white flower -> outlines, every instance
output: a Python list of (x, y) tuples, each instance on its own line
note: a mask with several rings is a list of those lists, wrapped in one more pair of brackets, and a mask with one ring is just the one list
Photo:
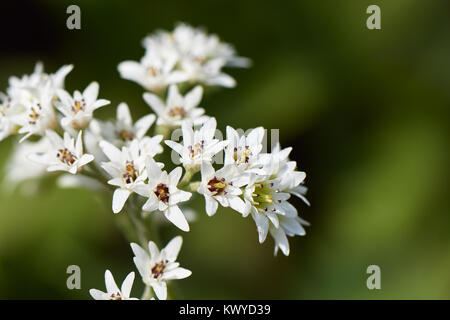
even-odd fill
[(155, 115), (151, 114), (145, 116), (138, 120), (133, 124), (133, 122), (128, 105), (125, 103), (120, 103), (117, 109), (117, 119), (115, 123), (115, 128), (117, 137), (124, 142), (128, 143), (134, 139), (141, 140), (145, 135), (155, 120)]
[(54, 129), (57, 125), (57, 120), (52, 103), (54, 97), (51, 86), (51, 82), (48, 81), (41, 93), (40, 97), (34, 97), (26, 106), (27, 109), (22, 118), (17, 122), (22, 126), (18, 132), (18, 133), (26, 135), (19, 141), (21, 142), (25, 140), (30, 136), (34, 134), (43, 136), (48, 129)]
[(6, 138), (10, 135), (16, 133), (20, 127), (14, 119), (21, 118), (20, 116), (24, 109), (17, 108), (17, 105), (12, 104), (11, 98), (4, 94), (0, 92), (0, 142)]
[(114, 191), (112, 208), (114, 213), (119, 213), (123, 208), (125, 203), (129, 197), (135, 190), (136, 186), (144, 182), (147, 178), (147, 173), (145, 169), (145, 155), (141, 154), (138, 140), (131, 141), (130, 147), (124, 147), (120, 150), (109, 142), (105, 141), (101, 141), (99, 145), (110, 161), (101, 163), (102, 168), (113, 178), (107, 182), (108, 184), (119, 187)]
[(251, 64), (249, 59), (236, 56), (234, 48), (231, 45), (221, 42), (217, 35), (209, 35), (201, 29), (192, 27), (185, 24), (180, 24), (175, 29), (173, 33), (173, 42), (179, 53), (179, 57), (181, 68), (188, 76), (190, 81), (199, 82), (209, 85), (217, 85), (227, 87), (234, 87), (236, 83), (234, 79), (220, 70), (225, 66), (247, 67)]
[(90, 295), (96, 300), (140, 300), (136, 298), (130, 298), (130, 295), (134, 280), (135, 276), (134, 272), (129, 273), (122, 284), (121, 289), (119, 289), (115, 281), (113, 276), (109, 270), (106, 270), (105, 275), (105, 282), (107, 291), (106, 293), (96, 289), (90, 289)]
[(191, 193), (180, 190), (177, 187), (179, 181), (182, 173), (182, 167), (177, 167), (168, 174), (166, 171), (162, 171), (152, 158), (148, 158), (147, 161), (146, 166), (148, 174), (148, 184), (142, 184), (135, 187), (135, 192), (143, 196), (149, 198), (143, 207), (143, 211), (152, 212), (158, 210), (162, 212), (168, 220), (183, 231), (189, 231), (189, 225), (186, 219), (178, 205), (178, 203), (186, 201), (190, 199)]
[(237, 168), (234, 164), (225, 166), (216, 172), (210, 163), (204, 162), (201, 166), (201, 178), (202, 180), (197, 191), (205, 196), (206, 207), (206, 211), (209, 216), (215, 215), (219, 203), (224, 207), (229, 207), (243, 214), (247, 212), (248, 214), (248, 208), (246, 211), (246, 203), (241, 198), (242, 191), (240, 188), (245, 185), (246, 179), (239, 175)]
[(201, 86), (197, 86), (189, 92), (183, 97), (179, 92), (177, 85), (170, 85), (168, 92), (168, 96), (165, 104), (157, 95), (149, 93), (144, 93), (144, 99), (156, 113), (158, 117), (157, 125), (164, 125), (172, 127), (176, 127), (181, 126), (182, 123), (187, 120), (191, 121), (195, 125), (200, 125), (207, 121), (208, 117), (203, 115), (205, 111), (203, 108), (196, 108), (202, 99), (203, 90)]
[(158, 135), (151, 137), (147, 136), (143, 137), (140, 141), (140, 147), (143, 153), (152, 158), (156, 155), (162, 153), (163, 151), (161, 144), (163, 137), (162, 135)]
[(179, 83), (187, 80), (187, 76), (184, 72), (174, 69), (177, 62), (177, 54), (168, 48), (162, 48), (156, 45), (147, 51), (145, 55), (140, 62), (132, 61), (127, 61), (121, 62), (118, 66), (118, 70), (122, 78), (136, 82), (147, 90), (159, 92), (165, 89), (169, 85)]
[(221, 151), (229, 142), (227, 141), (220, 141), (214, 138), (216, 127), (216, 122), (215, 118), (211, 118), (198, 130), (193, 131), (192, 125), (186, 122), (182, 123), (183, 145), (166, 139), (165, 143), (176, 152), (181, 155), (181, 162), (187, 170), (199, 171), (202, 161), (211, 162), (214, 155)]
[(243, 135), (240, 137), (237, 131), (231, 127), (227, 125), (227, 140), (229, 141), (229, 145), (225, 149), (225, 164), (236, 164), (240, 171), (243, 172), (247, 170), (250, 172), (257, 172), (257, 166), (259, 166), (258, 157), (263, 148), (262, 142), (265, 133), (263, 128), (261, 126), (250, 131), (249, 135)]
[(15, 101), (15, 103), (25, 104), (34, 99), (39, 99), (44, 88), (49, 81), (51, 84), (51, 95), (55, 95), (57, 89), (61, 89), (64, 88), (64, 80), (68, 73), (73, 69), (73, 65), (63, 65), (55, 74), (45, 74), (43, 68), (43, 63), (38, 62), (35, 67), (34, 72), (30, 75), (25, 75), (20, 78), (13, 76), (9, 78), (9, 87), (7, 92), (11, 99)]
[(76, 129), (83, 129), (87, 127), (92, 119), (94, 110), (109, 104), (110, 101), (103, 99), (98, 99), (99, 86), (97, 82), (93, 82), (81, 93), (75, 90), (73, 97), (67, 92), (61, 89), (57, 90), (57, 94), (60, 100), (54, 104), (64, 116), (61, 121), (61, 125), (64, 127), (70, 127)]
[(116, 119), (114, 122), (104, 122), (94, 119), (90, 122), (89, 131), (101, 140), (107, 140), (119, 148), (123, 146), (128, 146), (132, 141), (137, 140), (141, 141), (144, 137), (156, 118), (154, 114), (147, 115), (138, 120), (134, 124), (128, 105), (125, 103), (120, 103), (117, 108)]
[(64, 134), (64, 140), (58, 134), (51, 130), (46, 130), (46, 136), (50, 143), (52, 148), (45, 153), (35, 153), (29, 156), (30, 160), (47, 165), (47, 171), (51, 172), (54, 171), (66, 171), (72, 174), (75, 174), (81, 171), (82, 167), (95, 159), (91, 154), (84, 154), (83, 151), (82, 132), (80, 130), (75, 143), (75, 139), (70, 136), (66, 131)]
[(189, 277), (192, 272), (184, 268), (179, 267), (179, 263), (176, 260), (182, 244), (182, 236), (177, 236), (170, 241), (165, 248), (159, 251), (155, 243), (151, 241), (148, 244), (149, 253), (137, 244), (131, 242), (131, 247), (135, 256), (133, 259), (136, 266), (141, 276), (144, 283), (152, 287), (158, 299), (163, 300), (167, 299), (167, 286), (166, 281), (174, 279), (183, 279)]
[[(24, 181), (29, 180), (43, 176), (47, 171), (47, 166), (41, 163), (37, 163), (29, 159), (30, 155), (35, 153), (44, 154), (48, 152), (52, 147), (48, 139), (45, 136), (36, 142), (26, 141), (20, 144), (16, 144), (12, 154), (6, 165), (4, 185), (11, 190), (15, 188), (19, 184)], [(27, 182), (26, 187), (31, 186)]]
[(304, 199), (305, 188), (302, 184), (306, 176), (304, 172), (296, 171), (296, 163), (287, 159), (289, 152), (276, 150), (272, 156), (267, 155), (268, 160), (264, 167), (265, 175), (256, 174), (252, 174), (245, 189), (245, 201), (257, 226), (260, 243), (264, 242), (269, 231), (276, 241), (275, 253), (279, 247), (285, 255), (289, 255), (289, 245), (287, 241), (286, 235), (303, 235), (305, 230), (300, 226), (308, 223), (299, 218), (297, 210), (294, 206), (287, 201), (292, 194)]

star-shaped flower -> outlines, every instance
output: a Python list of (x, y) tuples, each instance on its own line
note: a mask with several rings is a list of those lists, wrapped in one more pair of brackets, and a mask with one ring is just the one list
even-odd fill
[(198, 171), (202, 162), (212, 162), (214, 156), (224, 148), (230, 142), (226, 141), (220, 141), (214, 138), (217, 123), (215, 118), (211, 118), (198, 130), (193, 131), (192, 125), (186, 122), (182, 123), (183, 145), (170, 140), (166, 140), (165, 143), (182, 157), (180, 160), (184, 167), (188, 170)]
[(115, 281), (113, 276), (109, 270), (106, 270), (105, 275), (105, 283), (107, 292), (103, 292), (99, 290), (95, 289), (90, 289), (89, 292), (92, 297), (96, 300), (140, 300), (136, 298), (130, 298), (130, 295), (134, 280), (135, 276), (134, 272), (129, 273), (122, 284), (121, 289), (119, 289)]
[(186, 219), (178, 205), (181, 202), (189, 200), (192, 194), (188, 192), (178, 189), (177, 186), (182, 174), (182, 167), (177, 167), (168, 174), (166, 171), (162, 171), (155, 161), (151, 158), (148, 158), (146, 164), (148, 176), (148, 184), (141, 184), (137, 186), (134, 191), (140, 195), (149, 198), (143, 207), (143, 211), (152, 212), (157, 210), (163, 212), (166, 218), (183, 231), (189, 231), (189, 225)]
[(246, 204), (240, 196), (243, 192), (240, 188), (246, 184), (246, 178), (239, 174), (238, 170), (234, 164), (225, 166), (216, 172), (210, 163), (204, 162), (201, 166), (201, 182), (197, 191), (205, 196), (206, 207), (206, 211), (209, 216), (215, 215), (219, 203), (224, 207), (229, 207), (243, 214), (248, 213), (248, 209), (246, 209)]
[(150, 241), (148, 244), (149, 253), (144, 249), (135, 243), (130, 243), (135, 256), (133, 259), (136, 266), (145, 284), (152, 287), (158, 299), (163, 300), (167, 299), (167, 281), (175, 279), (183, 279), (189, 277), (192, 273), (191, 271), (181, 267), (179, 267), (179, 263), (176, 260), (182, 245), (182, 236), (177, 236), (170, 241), (165, 248), (160, 251), (154, 242)]
[(82, 168), (84, 166), (94, 160), (94, 156), (88, 154), (84, 154), (83, 150), (82, 133), (80, 130), (75, 143), (75, 139), (71, 137), (69, 133), (65, 132), (64, 135), (64, 139), (60, 137), (57, 133), (51, 130), (46, 130), (46, 136), (52, 146), (46, 153), (37, 153), (29, 155), (29, 159), (38, 163), (47, 165), (47, 171), (66, 171), (72, 174), (78, 173)]
[(196, 108), (202, 99), (203, 90), (201, 86), (198, 86), (193, 89), (184, 96), (180, 95), (177, 85), (170, 85), (168, 92), (168, 96), (165, 104), (157, 95), (150, 93), (144, 93), (144, 99), (156, 113), (158, 117), (157, 125), (163, 125), (171, 127), (178, 127), (185, 121), (190, 121), (195, 125), (200, 125), (207, 121), (208, 117), (203, 115), (205, 111), (203, 108)]
[(61, 125), (64, 127), (70, 127), (76, 129), (83, 129), (87, 127), (92, 119), (94, 110), (109, 104), (110, 101), (103, 99), (98, 99), (99, 86), (97, 82), (92, 82), (82, 93), (77, 90), (72, 96), (66, 91), (61, 89), (57, 90), (57, 94), (60, 100), (54, 104), (64, 116), (61, 121)]
[(105, 141), (100, 141), (100, 147), (103, 151), (105, 155), (109, 158), (110, 162), (102, 162), (101, 167), (113, 178), (107, 182), (109, 184), (117, 187), (113, 195), (113, 201), (112, 208), (114, 213), (119, 213), (123, 208), (130, 195), (133, 193), (138, 185), (143, 183), (147, 178), (147, 172), (145, 169), (145, 155), (141, 154), (138, 140), (133, 140), (129, 147), (124, 147), (120, 150), (109, 142)]

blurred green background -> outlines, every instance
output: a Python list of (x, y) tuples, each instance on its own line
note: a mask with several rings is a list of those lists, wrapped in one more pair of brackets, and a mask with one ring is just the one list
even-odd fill
[[(267, 128), (279, 128), (282, 146), (294, 146), (292, 157), (307, 174), (308, 197), (311, 207), (296, 202), (301, 216), (312, 223), (305, 237), (290, 238), (291, 255), (273, 257), (273, 242), (270, 237), (262, 246), (258, 242), (254, 222), (222, 208), (212, 219), (202, 209), (204, 199), (197, 198), (198, 220), (191, 224), (191, 232), (182, 234), (185, 241), (178, 261), (194, 272), (190, 278), (177, 282), (177, 298), (208, 299), (450, 299), (449, 117), (450, 113), (450, 2), (413, 0), (273, 1), (105, 1), (47, 1), (2, 1), (0, 28), (0, 91), (6, 90), (8, 76), (31, 73), (36, 60), (43, 61), (47, 72), (54, 72), (61, 64), (73, 63), (76, 67), (67, 78), (66, 87), (71, 91), (84, 87), (94, 79), (101, 84), (100, 97), (112, 100), (112, 105), (97, 112), (100, 118), (112, 117), (118, 102), (127, 101), (135, 117), (149, 113), (148, 107), (141, 98), (143, 90), (138, 85), (120, 78), (116, 68), (120, 61), (140, 58), (144, 52), (140, 42), (145, 35), (159, 28), (171, 29), (178, 20), (204, 27), (236, 46), (239, 53), (252, 59), (255, 65), (249, 70), (228, 70), (238, 81), (237, 88), (218, 90), (203, 100), (202, 105), (209, 115), (216, 116), (221, 129), (228, 125), (244, 129), (263, 125)], [(89, 288), (104, 289), (103, 271), (109, 267), (120, 284), (128, 272), (135, 270), (129, 245), (117, 227), (109, 205), (87, 190), (60, 190), (50, 180), (40, 186), (38, 193), (27, 195), (20, 192), (0, 192), (0, 298), (89, 299)], [(66, 30), (66, 7), (74, 2), (82, 8), (82, 30)], [(80, 265), (82, 272), (82, 290), (66, 289), (66, 267), (72, 264)], [(382, 290), (366, 289), (366, 267), (372, 264), (381, 266)], [(371, 4), (380, 5), (382, 29), (371, 31), (366, 28), (366, 8)], [(6, 163), (14, 140), (9, 139), (0, 144), (0, 179), (4, 177)], [(162, 232), (164, 243), (179, 232), (170, 225)], [(137, 276), (133, 294), (140, 297), (142, 286)]]

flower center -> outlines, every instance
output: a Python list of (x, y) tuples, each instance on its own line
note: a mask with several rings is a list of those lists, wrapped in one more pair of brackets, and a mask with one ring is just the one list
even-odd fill
[(214, 193), (213, 196), (219, 195), (223, 193), (227, 194), (226, 193), (226, 191), (224, 191), (227, 186), (227, 185), (224, 178), (221, 178), (220, 180), (215, 177), (209, 181), (208, 184), (208, 190), (213, 193)]
[(125, 173), (123, 174), (123, 178), (127, 184), (134, 182), (137, 177), (137, 172), (134, 165), (134, 161), (126, 161), (125, 169)]
[(253, 194), (252, 195), (253, 205), (258, 209), (264, 210), (267, 211), (267, 207), (273, 204), (274, 202), (273, 197), (273, 193), (278, 191), (272, 189), (273, 185), (273, 183), (264, 182), (260, 182), (255, 184), (255, 189)]
[(29, 116), (30, 120), (27, 122), (31, 125), (35, 125), (38, 120), (39, 120), (40, 116), (40, 115), (39, 111), (43, 109), (39, 103), (35, 106), (37, 106), (37, 110), (35, 107), (31, 107), (31, 110), (28, 116)]
[(248, 163), (249, 161), (250, 156), (252, 155), (251, 151), (248, 146), (245, 146), (244, 150), (241, 150), (241, 147), (237, 148), (234, 148), (234, 158), (237, 163), (237, 164)]
[(126, 141), (130, 141), (134, 139), (135, 138), (135, 134), (133, 132), (126, 130), (122, 130), (119, 132), (119, 136), (122, 140)]
[(159, 184), (158, 184), (155, 191), (154, 192), (156, 196), (157, 196), (159, 200), (165, 203), (168, 203), (170, 194), (169, 195), (169, 190), (167, 186), (165, 184), (161, 183)]
[(169, 116), (175, 118), (181, 118), (181, 119), (185, 117), (186, 116), (186, 112), (184, 108), (180, 106), (176, 106), (178, 107), (174, 107), (169, 110)]
[(72, 105), (71, 109), (74, 114), (78, 114), (81, 111), (85, 111), (86, 107), (86, 104), (84, 99), (80, 100), (82, 101), (75, 101), (73, 107)]
[(147, 68), (147, 72), (151, 74), (154, 77), (158, 75), (159, 74), (159, 70), (156, 68), (152, 66), (150, 66)]
[(77, 159), (77, 157), (71, 152), (66, 148), (62, 149), (59, 149), (57, 154), (57, 158), (63, 163), (67, 165), (73, 165), (73, 164)]
[(160, 262), (155, 264), (151, 269), (151, 276), (156, 279), (163, 274), (166, 267), (168, 261), (166, 260)]
[(121, 294), (118, 292), (116, 293), (112, 293), (110, 296), (110, 300), (122, 300)]
[(202, 152), (204, 148), (204, 140), (203, 140), (199, 142), (201, 143), (196, 143), (195, 145), (191, 146), (188, 147), (190, 152), (190, 156), (193, 158)]

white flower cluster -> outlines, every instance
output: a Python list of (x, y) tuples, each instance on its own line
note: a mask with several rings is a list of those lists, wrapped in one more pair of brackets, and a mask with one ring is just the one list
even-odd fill
[(146, 52), (139, 62), (133, 61), (123, 61), (118, 68), (120, 73), (123, 78), (136, 82), (149, 91), (161, 91), (170, 85), (184, 82), (197, 83), (208, 85), (228, 87), (234, 87), (236, 83), (232, 77), (222, 72), (222, 67), (247, 67), (251, 64), (249, 59), (236, 56), (235, 50), (231, 45), (221, 42), (218, 36), (208, 34), (203, 30), (184, 24), (179, 24), (172, 32), (160, 31), (146, 37), (142, 43)]
[[(111, 103), (99, 97), (99, 85), (94, 81), (82, 92), (76, 90), (72, 95), (64, 89), (64, 81), (73, 66), (64, 66), (53, 74), (44, 74), (42, 64), (37, 64), (34, 73), (21, 78), (11, 77), (5, 94), (0, 95), (0, 140), (14, 134), (22, 134), (21, 142), (32, 136), (38, 137), (20, 144), (10, 162), (8, 179), (15, 182), (59, 170), (67, 173), (59, 179), (61, 186), (82, 186), (112, 190), (112, 212), (117, 213), (124, 211), (129, 215), (142, 220), (151, 212), (159, 213), (184, 232), (190, 231), (184, 203), (191, 199), (193, 191), (205, 197), (205, 211), (210, 216), (215, 214), (219, 205), (233, 209), (245, 217), (251, 216), (256, 224), (260, 243), (264, 242), (269, 232), (275, 242), (275, 255), (279, 249), (286, 255), (290, 255), (288, 236), (303, 235), (306, 222), (299, 217), (297, 210), (288, 200), (294, 195), (305, 201), (304, 172), (296, 171), (296, 162), (288, 159), (291, 148), (281, 149), (278, 144), (270, 153), (263, 152), (264, 129), (260, 127), (243, 134), (228, 126), (226, 130), (226, 139), (222, 141), (215, 137), (217, 123), (215, 118), (206, 116), (204, 109), (199, 107), (203, 96), (203, 85), (235, 86), (235, 80), (221, 71), (224, 66), (249, 66), (249, 59), (237, 57), (232, 47), (219, 41), (218, 37), (182, 24), (172, 32), (160, 31), (144, 39), (145, 55), (140, 62), (125, 61), (118, 66), (122, 77), (137, 82), (150, 92), (144, 92), (143, 98), (156, 114), (149, 114), (134, 122), (127, 104), (123, 102), (118, 105), (115, 120), (103, 121), (94, 118), (94, 110)], [(181, 237), (176, 237), (160, 252), (153, 241), (148, 242), (149, 252), (134, 243), (130, 244), (135, 255), (134, 262), (147, 288), (151, 287), (159, 299), (167, 298), (166, 280), (187, 278), (192, 272), (180, 267), (176, 260), (182, 241)], [(129, 300), (134, 273), (129, 273), (120, 291), (108, 269), (105, 274), (107, 293), (92, 289), (90, 294), (96, 299)], [(164, 143), (180, 156), (181, 166), (172, 167), (170, 172), (163, 170), (172, 164), (159, 162)], [(182, 143), (167, 139), (176, 128), (182, 128)], [(223, 152), (225, 156), (223, 165), (215, 163), (216, 155)], [(153, 136), (147, 133), (156, 120)]]

